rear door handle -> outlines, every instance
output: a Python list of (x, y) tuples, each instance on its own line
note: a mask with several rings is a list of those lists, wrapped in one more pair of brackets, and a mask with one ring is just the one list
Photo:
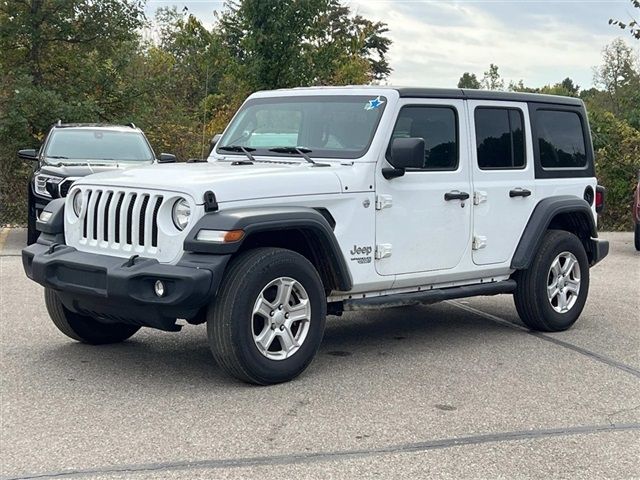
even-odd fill
[(471, 196), (466, 192), (453, 191), (445, 193), (444, 197), (445, 201), (458, 200), (466, 200)]
[(511, 198), (516, 197), (527, 197), (531, 195), (531, 191), (526, 189), (518, 188), (510, 190), (509, 195)]

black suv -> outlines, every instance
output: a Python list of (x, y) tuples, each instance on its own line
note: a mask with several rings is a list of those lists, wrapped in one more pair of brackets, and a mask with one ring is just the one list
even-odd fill
[[(59, 122), (52, 127), (39, 150), (33, 149), (20, 150), (18, 154), (21, 159), (38, 163), (29, 181), (28, 194), (28, 244), (34, 243), (38, 235), (35, 226), (36, 219), (44, 207), (54, 198), (65, 197), (75, 179), (91, 174), (119, 168), (126, 168), (153, 163), (157, 159), (143, 132), (132, 123), (125, 126), (98, 124), (64, 124)], [(158, 162), (172, 162), (177, 159), (174, 155), (162, 153), (158, 158)]]

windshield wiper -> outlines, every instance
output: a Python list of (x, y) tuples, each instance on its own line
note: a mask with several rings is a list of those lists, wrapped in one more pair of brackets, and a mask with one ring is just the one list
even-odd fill
[(282, 147), (275, 147), (268, 150), (277, 153), (281, 153), (298, 154), (304, 158), (308, 162), (316, 166), (329, 166), (328, 164), (320, 163), (315, 162), (311, 157), (306, 154), (313, 152), (312, 150), (305, 147), (296, 147), (284, 146)]
[(233, 152), (239, 152), (244, 153), (251, 162), (255, 162), (255, 159), (251, 153), (251, 152), (256, 150), (255, 148), (247, 147), (239, 145), (226, 145), (224, 146), (218, 147), (218, 150)]
[(55, 159), (68, 159), (68, 157), (67, 156), (57, 155), (47, 155), (46, 158)]

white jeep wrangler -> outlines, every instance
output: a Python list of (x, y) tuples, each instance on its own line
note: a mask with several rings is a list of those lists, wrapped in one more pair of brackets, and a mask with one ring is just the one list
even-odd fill
[(603, 189), (596, 184), (591, 140), (584, 104), (575, 98), (483, 91), (377, 87), (291, 89), (257, 93), (247, 98), (205, 163), (159, 165), (91, 175), (75, 182), (67, 198), (52, 201), (38, 219), (39, 241), (22, 252), (27, 276), (45, 286), (46, 305), (53, 322), (67, 337), (93, 344), (124, 341), (142, 326), (178, 331), (177, 318), (192, 324), (206, 323), (211, 350), (219, 365), (230, 374), (249, 383), (268, 384), (292, 380), (310, 364), (321, 342), (327, 314), (339, 315), (344, 311), (429, 303), (462, 297), (513, 293), (520, 318), (532, 330), (557, 331), (569, 328), (579, 318), (589, 291), (589, 268), (608, 254), (608, 243), (597, 238), (596, 213), (603, 205)]

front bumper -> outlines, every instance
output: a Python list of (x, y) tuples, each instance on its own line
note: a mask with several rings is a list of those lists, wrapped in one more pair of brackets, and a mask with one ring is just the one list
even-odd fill
[[(157, 260), (148, 258), (136, 258), (134, 262), (118, 257), (81, 252), (67, 245), (48, 246), (45, 241), (40, 240), (22, 251), (23, 268), (29, 278), (46, 287), (56, 290), (66, 308), (108, 322), (122, 322), (168, 330), (180, 329), (174, 324), (177, 318), (193, 319), (214, 298), (228, 260), (229, 255), (207, 255), (186, 253), (176, 265), (160, 264)], [(155, 294), (154, 285), (158, 279), (165, 284), (165, 293), (161, 298)]]
[(597, 238), (591, 238), (591, 266), (595, 265), (607, 256), (609, 252), (609, 241)]

